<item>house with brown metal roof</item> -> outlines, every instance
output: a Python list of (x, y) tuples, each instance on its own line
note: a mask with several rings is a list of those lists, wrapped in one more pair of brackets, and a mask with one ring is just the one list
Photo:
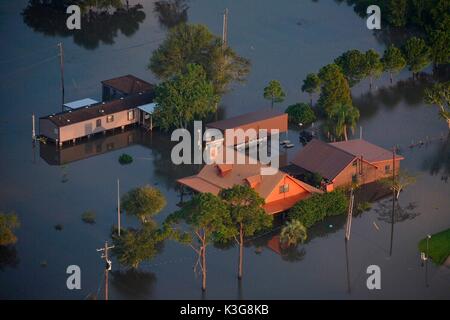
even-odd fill
[(223, 189), (232, 187), (235, 185), (246, 185), (253, 189), (265, 200), (264, 209), (269, 214), (275, 214), (285, 211), (290, 208), (299, 201), (307, 198), (316, 193), (322, 193), (322, 191), (311, 186), (283, 172), (279, 171), (273, 175), (260, 175), (262, 164), (258, 162), (255, 164), (213, 164), (205, 165), (197, 175), (191, 176), (177, 180), (178, 183), (195, 191), (204, 193), (208, 192), (217, 195)]
[(132, 95), (141, 93), (150, 92), (154, 91), (155, 88), (153, 84), (147, 82), (132, 75), (126, 75), (102, 81), (102, 97), (103, 101), (109, 101), (114, 99), (118, 99)]
[(308, 173), (317, 173), (324, 179), (324, 183), (328, 191), (330, 191), (337, 187), (346, 186), (350, 185), (354, 183), (361, 185), (373, 182), (391, 175), (395, 163), (395, 169), (398, 173), (400, 166), (400, 161), (404, 159), (403, 157), (369, 142), (361, 139), (329, 143), (314, 139), (299, 151), (289, 166), (282, 169), (297, 177), (301, 176)]
[[(215, 122), (208, 123), (205, 127), (212, 129), (217, 129), (221, 131), (224, 137), (224, 146), (234, 146), (246, 143), (260, 138), (258, 130), (263, 129), (267, 130), (267, 135), (270, 136), (271, 132), (270, 130), (279, 130), (279, 133), (287, 132), (288, 128), (288, 114), (272, 109), (262, 109), (257, 111), (244, 114)], [(234, 133), (241, 129), (244, 133), (251, 129), (255, 130), (256, 135), (252, 137), (248, 135), (241, 138), (237, 136), (231, 136), (228, 140), (226, 137), (226, 130), (234, 130)]]
[(72, 141), (84, 137), (89, 137), (94, 134), (118, 128), (122, 128), (139, 123), (146, 126), (151, 112), (149, 107), (152, 103), (154, 99), (154, 95), (153, 85), (148, 83), (133, 76), (126, 76), (109, 80), (104, 82), (120, 91), (125, 95), (117, 99), (98, 103), (86, 104), (77, 104), (77, 108), (66, 108), (65, 111), (45, 116), (39, 119), (39, 125), (40, 135), (45, 137), (61, 146), (65, 141)]

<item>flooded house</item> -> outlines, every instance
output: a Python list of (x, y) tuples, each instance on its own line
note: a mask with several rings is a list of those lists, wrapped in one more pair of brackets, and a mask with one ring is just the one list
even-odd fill
[(283, 171), (287, 172), (298, 178), (310, 174), (318, 173), (323, 179), (324, 188), (328, 191), (332, 191), (337, 187), (348, 186), (354, 183), (362, 185), (393, 175), (394, 163), (396, 172), (400, 169), (400, 163), (403, 157), (388, 150), (361, 139), (329, 143), (314, 139), (301, 149), (288, 166), (284, 167)]
[[(206, 127), (210, 129), (217, 129), (222, 133), (224, 138), (222, 142), (225, 146), (237, 146), (260, 139), (259, 130), (263, 129), (267, 130), (267, 135), (270, 136), (271, 132), (270, 130), (279, 130), (279, 133), (283, 133), (288, 131), (288, 116), (286, 113), (271, 109), (264, 109), (244, 114), (215, 122), (208, 123)], [(227, 141), (226, 134), (227, 129), (236, 131), (241, 130), (245, 133), (248, 130), (254, 129), (256, 133), (256, 136), (247, 135), (241, 139), (238, 137), (230, 137)]]
[(221, 190), (226, 188), (230, 188), (236, 185), (246, 185), (253, 189), (264, 199), (265, 203), (263, 207), (268, 214), (275, 214), (283, 212), (295, 205), (299, 201), (305, 199), (316, 193), (322, 193), (322, 191), (311, 186), (279, 170), (275, 175), (260, 175), (262, 164), (258, 162), (255, 164), (213, 164), (205, 165), (198, 174), (176, 180), (180, 185), (185, 186), (196, 192), (207, 193), (207, 192), (218, 195)]
[(117, 99), (95, 103), (95, 100), (89, 99), (85, 99), (66, 104), (65, 111), (45, 116), (39, 119), (39, 125), (40, 135), (61, 146), (66, 142), (71, 141), (75, 142), (78, 139), (100, 133), (104, 133), (118, 128), (123, 129), (128, 126), (139, 124), (153, 128), (152, 114), (154, 109), (154, 86), (144, 81), (132, 76), (126, 76), (104, 81), (103, 86), (104, 93), (106, 87), (111, 91), (113, 95), (121, 95)]

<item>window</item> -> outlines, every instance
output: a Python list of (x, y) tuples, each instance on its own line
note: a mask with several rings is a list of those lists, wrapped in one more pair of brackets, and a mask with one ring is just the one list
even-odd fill
[(387, 173), (385, 174), (390, 173), (390, 165), (386, 165), (385, 168), (385, 173)]
[(355, 166), (357, 166), (357, 160), (353, 161), (352, 165)]
[(352, 177), (352, 181), (353, 183), (357, 183), (358, 181), (357, 175), (355, 174), (353, 174)]
[(106, 121), (108, 123), (110, 123), (114, 121), (114, 115), (108, 115)]
[(285, 193), (289, 192), (289, 184), (285, 184), (279, 187), (279, 193)]
[(96, 127), (101, 127), (102, 124), (101, 119), (97, 119), (96, 122)]
[(130, 110), (129, 112), (128, 110), (128, 119), (129, 121), (134, 120), (135, 116), (134, 114), (134, 110)]

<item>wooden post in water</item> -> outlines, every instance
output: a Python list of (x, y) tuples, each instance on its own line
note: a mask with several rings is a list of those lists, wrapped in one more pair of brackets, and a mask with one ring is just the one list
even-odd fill
[(36, 139), (35, 124), (35, 116), (33, 112), (32, 115), (32, 140), (35, 141)]
[(222, 40), (223, 48), (225, 48), (227, 47), (227, 43), (228, 27), (228, 8), (226, 8), (223, 15), (223, 29)]
[(64, 78), (64, 57), (63, 44), (60, 42), (58, 45), (59, 49), (60, 63), (61, 84), (62, 101), (62, 105), (61, 106), (63, 112), (64, 110), (65, 93)]

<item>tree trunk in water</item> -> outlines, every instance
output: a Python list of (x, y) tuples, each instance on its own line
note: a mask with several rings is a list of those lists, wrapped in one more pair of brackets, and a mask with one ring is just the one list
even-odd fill
[(271, 109), (273, 109), (274, 104), (274, 100), (272, 97), (271, 104)]
[(346, 142), (348, 139), (347, 132), (347, 128), (348, 127), (344, 126), (344, 137)]
[(369, 88), (371, 91), (373, 83), (373, 78), (371, 75), (370, 79)]
[(450, 119), (447, 119), (447, 122), (449, 130), (450, 130)]
[(310, 94), (310, 101), (311, 109), (313, 106), (313, 100), (311, 92)]
[(201, 255), (202, 262), (201, 260), (202, 268), (202, 291), (206, 291), (206, 247), (203, 243), (201, 250)]
[(390, 82), (392, 85), (393, 81), (393, 77), (392, 72), (388, 73), (390, 74)]
[(242, 279), (243, 269), (243, 228), (241, 223), (240, 229), (240, 233), (239, 238), (240, 236), (239, 243), (239, 257), (238, 274), (238, 279)]

